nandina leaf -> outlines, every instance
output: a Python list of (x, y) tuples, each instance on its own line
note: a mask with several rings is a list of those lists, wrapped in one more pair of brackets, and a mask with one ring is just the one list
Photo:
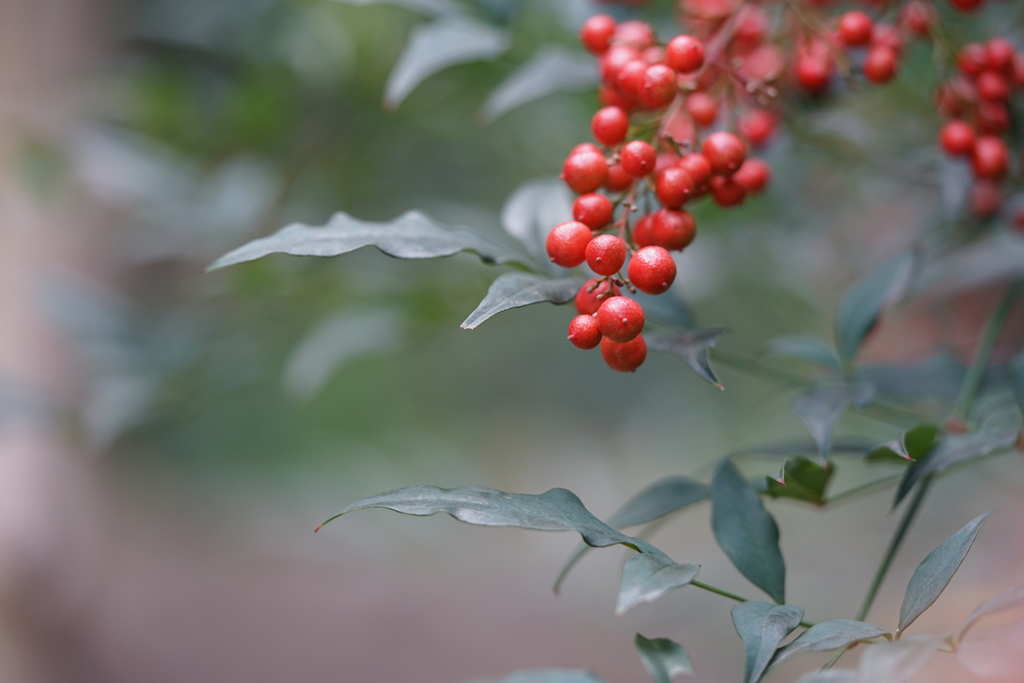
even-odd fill
[(1003, 450), (1011, 449), (1018, 441), (1018, 432), (1000, 429), (988, 431), (984, 430), (968, 434), (946, 434), (930, 451), (907, 470), (897, 489), (892, 507), (897, 506), (918, 481), (929, 475), (938, 474), (955, 464)]
[(794, 605), (774, 605), (770, 603), (757, 601), (741, 602), (732, 608), (731, 613), (735, 627), (743, 642), (745, 653), (745, 683), (755, 683), (760, 679), (781, 641), (799, 625), (804, 613), (803, 609)]
[(486, 296), (460, 327), (466, 329), (475, 329), (481, 323), (499, 312), (536, 303), (547, 302), (563, 304), (573, 300), (583, 281), (579, 279), (564, 279), (552, 280), (542, 276), (518, 272), (511, 272), (500, 275), (490, 286)]
[(981, 603), (968, 617), (958, 633), (954, 638), (955, 642), (961, 642), (966, 633), (976, 622), (985, 617), (1002, 611), (1024, 605), (1024, 584), (1003, 592)]
[(566, 271), (551, 262), (546, 252), (545, 242), (548, 234), (555, 225), (572, 220), (573, 195), (564, 182), (558, 179), (540, 179), (525, 182), (516, 188), (505, 201), (501, 213), (501, 223), (506, 232), (522, 244), (530, 255), (541, 265), (541, 269), (553, 277)]
[(471, 524), (487, 526), (507, 526), (550, 531), (577, 531), (588, 545), (599, 547), (621, 544), (640, 552), (649, 553), (667, 558), (661, 551), (642, 540), (625, 535), (602, 522), (591, 514), (576, 495), (566, 489), (556, 488), (541, 494), (513, 494), (482, 487), (461, 487), (446, 489), (433, 486), (415, 486), (387, 492), (358, 501), (326, 520), (319, 528), (336, 518), (355, 510), (370, 508), (385, 508), (404, 514), (423, 516), (444, 512), (461, 521)]
[(406, 45), (389, 75), (385, 88), (384, 106), (390, 110), (396, 109), (409, 93), (430, 76), (451, 66), (480, 60), (496, 58), (508, 49), (510, 42), (508, 35), (488, 24), (460, 15), (446, 15), (414, 28)]
[(362, 221), (342, 212), (337, 213), (323, 226), (314, 227), (298, 223), (288, 225), (272, 235), (254, 240), (217, 259), (207, 270), (212, 270), (257, 259), (273, 253), (283, 253), (299, 256), (337, 256), (368, 246), (374, 246), (390, 256), (407, 259), (447, 257), (463, 251), (477, 254), (484, 262), (494, 264), (514, 263), (530, 269), (523, 257), (481, 235), (462, 229), (443, 226), (419, 212), (410, 211), (389, 222)]
[(910, 580), (901, 606), (897, 634), (901, 633), (936, 600), (954, 575), (970, 548), (981, 527), (994, 511), (990, 511), (975, 518), (929, 554), (916, 569)]
[(602, 683), (602, 681), (590, 672), (583, 670), (559, 669), (530, 669), (516, 672), (500, 679), (475, 680), (467, 683)]
[(771, 668), (779, 665), (793, 656), (802, 652), (813, 652), (833, 650), (861, 641), (890, 635), (877, 627), (864, 622), (842, 619), (836, 619), (817, 624), (807, 629), (791, 642), (777, 650), (770, 663)]
[(649, 349), (672, 353), (683, 360), (703, 379), (713, 385), (722, 388), (710, 364), (708, 350), (714, 347), (720, 337), (724, 332), (725, 328), (708, 328), (696, 330), (692, 332), (676, 332), (668, 330), (657, 330), (644, 336)]
[(598, 80), (593, 58), (558, 47), (543, 47), (528, 61), (512, 74), (493, 91), (483, 106), (480, 115), (484, 123), (490, 123), (517, 107), (559, 91), (576, 91), (588, 88), (596, 84)]
[(794, 397), (791, 406), (792, 411), (802, 420), (817, 444), (822, 458), (826, 459), (830, 456), (832, 435), (836, 424), (849, 405), (862, 405), (869, 401), (873, 393), (873, 386), (861, 382), (851, 385), (821, 384)]
[(628, 295), (642, 305), (647, 320), (684, 332), (692, 331), (696, 325), (693, 313), (683, 300), (670, 291), (660, 295), (650, 295), (639, 291)]
[(817, 337), (806, 335), (797, 335), (793, 336), (779, 337), (768, 341), (766, 345), (768, 354), (784, 356), (801, 359), (832, 370), (841, 370), (842, 366), (834, 350), (825, 342)]
[(855, 376), (858, 380), (865, 381), (875, 386), (878, 393), (901, 401), (911, 402), (931, 398), (939, 400), (946, 404), (951, 405), (956, 401), (965, 373), (965, 367), (955, 358), (948, 354), (940, 353), (916, 362), (888, 363), (861, 365), (856, 368)]
[(777, 603), (785, 602), (785, 564), (778, 543), (779, 533), (775, 520), (765, 509), (758, 495), (729, 460), (723, 460), (717, 467), (710, 488), (710, 495), (712, 506), (712, 526), (717, 542), (738, 570), (756, 586), (762, 589)]
[(784, 497), (807, 501), (819, 505), (825, 504), (825, 493), (828, 483), (835, 472), (835, 466), (831, 463), (819, 464), (800, 456), (788, 458), (783, 468), (781, 480), (766, 476), (766, 492), (773, 498)]
[(691, 563), (677, 564), (659, 556), (642, 553), (628, 559), (623, 568), (616, 608), (616, 614), (622, 614), (642, 602), (651, 602), (657, 599), (670, 589), (687, 585), (697, 575), (700, 565)]
[(923, 423), (907, 429), (898, 439), (874, 448), (864, 457), (866, 462), (893, 462), (901, 464), (918, 461), (926, 457), (934, 446), (938, 435), (938, 428), (933, 425)]
[(913, 263), (912, 253), (904, 253), (888, 262), (848, 289), (837, 307), (835, 323), (835, 334), (837, 346), (841, 357), (846, 363), (852, 360), (866, 336), (875, 324), (884, 305), (892, 299), (900, 296), (908, 283)]
[(648, 639), (638, 633), (635, 638), (635, 645), (640, 654), (644, 667), (655, 683), (669, 683), (674, 676), (681, 673), (692, 673), (692, 666), (689, 655), (682, 646), (666, 638)]

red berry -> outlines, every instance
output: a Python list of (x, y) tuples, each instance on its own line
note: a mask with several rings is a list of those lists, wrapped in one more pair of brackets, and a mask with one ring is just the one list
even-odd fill
[(661, 294), (670, 288), (676, 276), (676, 264), (666, 249), (660, 246), (647, 246), (637, 251), (630, 262), (628, 269), (628, 276), (633, 285), (642, 292), (653, 295)]
[(856, 10), (848, 12), (841, 17), (838, 26), (839, 34), (844, 44), (848, 46), (860, 46), (865, 45), (870, 42), (873, 23), (870, 17), (866, 13)]
[(891, 24), (880, 23), (875, 25), (872, 31), (870, 41), (873, 46), (883, 45), (888, 47), (898, 54), (903, 48), (903, 39), (898, 28)]
[(731, 46), (734, 53), (745, 54), (758, 47), (764, 40), (767, 30), (769, 19), (764, 10), (751, 4), (744, 4), (737, 13)]
[(617, 273), (622, 267), (625, 262), (627, 249), (625, 243), (615, 235), (605, 234), (594, 238), (587, 245), (585, 251), (586, 262), (597, 275), (608, 276)]
[(588, 193), (578, 197), (573, 204), (572, 214), (575, 220), (586, 225), (592, 230), (598, 230), (610, 223), (613, 217), (613, 207), (609, 199), (603, 195), (595, 193)]
[(620, 164), (610, 164), (608, 169), (605, 187), (609, 192), (620, 192), (626, 190), (635, 180), (624, 170)]
[(637, 246), (641, 248), (656, 244), (653, 233), (654, 213), (643, 214), (635, 224), (632, 229), (632, 235), (633, 241)]
[(603, 302), (610, 297), (619, 296), (619, 290), (607, 280), (599, 281), (596, 277), (584, 283), (578, 292), (575, 299), (575, 305), (578, 313), (582, 315), (592, 315), (596, 313)]
[(871, 47), (865, 59), (863, 67), (865, 76), (871, 83), (882, 84), (891, 80), (895, 77), (898, 57), (896, 52), (891, 48), (885, 45), (878, 44)]
[(708, 136), (702, 144), (701, 153), (707, 159), (713, 174), (729, 174), (735, 172), (745, 160), (746, 150), (742, 141), (736, 136), (728, 132), (718, 131)]
[(643, 49), (641, 57), (644, 62), (650, 65), (664, 63), (665, 51), (663, 47), (657, 46), (653, 46)]
[(623, 45), (612, 45), (602, 56), (600, 62), (600, 69), (602, 81), (607, 84), (613, 86), (616, 84), (619, 73), (624, 66), (628, 63), (639, 59), (639, 52), (633, 48)]
[(975, 181), (970, 191), (970, 204), (972, 212), (979, 217), (988, 217), (997, 213), (1002, 203), (1002, 196), (999, 187), (993, 179), (982, 178)]
[(605, 52), (609, 47), (616, 28), (616, 22), (611, 16), (601, 14), (589, 17), (584, 23), (579, 34), (579, 38), (584, 47), (593, 54), (600, 54)]
[(749, 193), (755, 193), (760, 191), (770, 182), (771, 172), (769, 165), (761, 159), (748, 158), (744, 162), (742, 166), (733, 174), (732, 179), (739, 184)]
[(1002, 140), (993, 136), (985, 135), (977, 138), (973, 149), (972, 164), (975, 175), (980, 178), (990, 178), (995, 179), (1002, 176), (1006, 173), (1008, 165), (1008, 152), (1006, 146)]
[(629, 124), (629, 116), (621, 107), (609, 106), (597, 111), (593, 116), (591, 122), (591, 130), (596, 140), (605, 145), (610, 147), (618, 144), (625, 139)]
[(571, 221), (556, 225), (550, 232), (546, 240), (546, 249), (551, 261), (560, 266), (570, 268), (580, 265), (585, 259), (585, 249), (593, 237), (589, 228), (581, 222)]
[(979, 43), (968, 43), (963, 46), (957, 56), (957, 62), (960, 69), (963, 73), (969, 76), (976, 76), (983, 70), (988, 67), (988, 53), (986, 47)]
[(615, 88), (606, 84), (601, 84), (598, 89), (598, 99), (601, 104), (606, 107), (617, 107), (627, 111), (631, 111), (636, 108), (637, 104), (635, 100), (627, 97), (620, 92)]
[(746, 188), (731, 177), (725, 176), (717, 176), (712, 178), (711, 185), (712, 196), (716, 204), (724, 208), (734, 207), (742, 204), (746, 194)]
[(773, 44), (765, 44), (742, 58), (742, 62), (737, 68), (745, 75), (754, 80), (764, 82), (774, 81), (785, 67), (786, 61), (785, 55), (779, 47)]
[(637, 49), (643, 49), (650, 46), (654, 43), (654, 35), (652, 27), (646, 22), (635, 20), (632, 20), (621, 23), (616, 29), (614, 35), (614, 41), (620, 44), (624, 44)]
[(920, 37), (924, 37), (929, 35), (931, 30), (932, 19), (930, 11), (927, 5), (920, 0), (913, 0), (905, 6), (900, 15), (901, 23), (905, 25), (911, 32)]
[(799, 51), (796, 62), (795, 72), (797, 80), (801, 86), (811, 94), (819, 94), (826, 89), (832, 77), (835, 67), (834, 61), (827, 48), (823, 43), (817, 42)]
[(619, 296), (606, 299), (599, 308), (596, 317), (601, 333), (610, 340), (619, 343), (627, 342), (635, 338), (642, 330), (644, 326), (644, 314), (640, 304), (631, 299)]
[(572, 153), (563, 164), (562, 177), (568, 186), (576, 193), (582, 193), (593, 192), (602, 186), (607, 176), (607, 163), (603, 154), (587, 150)]
[(942, 147), (948, 154), (956, 156), (967, 155), (973, 152), (975, 140), (975, 134), (973, 128), (963, 120), (952, 120), (944, 125), (939, 134), (939, 140)]
[(977, 76), (976, 83), (980, 97), (986, 100), (1006, 101), (1009, 97), (1009, 85), (1005, 77), (996, 71), (990, 70), (985, 70)]
[(961, 11), (972, 11), (982, 4), (983, 0), (950, 0), (950, 3), (957, 9)]
[(658, 176), (667, 169), (674, 166), (678, 163), (680, 157), (672, 151), (658, 153), (654, 172), (655, 176)]
[(642, 335), (637, 335), (632, 341), (624, 343), (616, 343), (606, 338), (601, 341), (601, 354), (608, 366), (612, 369), (619, 372), (633, 372), (644, 362), (647, 354), (647, 347)]
[(631, 177), (638, 178), (645, 176), (652, 172), (656, 166), (657, 156), (653, 148), (646, 142), (636, 140), (624, 145), (620, 155), (620, 163), (622, 167)]
[(1005, 133), (1009, 129), (1010, 121), (1009, 111), (1006, 103), (988, 100), (985, 100), (979, 103), (976, 113), (976, 121), (979, 131), (985, 134), (998, 135)]
[(577, 315), (570, 323), (568, 329), (568, 337), (569, 341), (579, 348), (585, 350), (592, 349), (598, 346), (602, 340), (602, 336), (595, 318), (591, 315)]
[(708, 126), (712, 124), (717, 117), (718, 109), (715, 98), (703, 91), (696, 91), (689, 95), (686, 100), (686, 108), (696, 124), (700, 126)]
[(691, 153), (683, 156), (678, 162), (678, 166), (687, 171), (698, 188), (706, 185), (712, 176), (712, 167), (708, 160), (703, 154), (697, 153)]
[(615, 84), (620, 93), (639, 102), (644, 85), (644, 81), (648, 67), (646, 63), (639, 59), (634, 59), (627, 63), (619, 70)]
[(586, 152), (596, 154), (603, 154), (602, 150), (598, 146), (588, 142), (577, 144), (571, 151), (569, 156)]
[(654, 213), (653, 226), (652, 230), (655, 244), (667, 250), (681, 251), (694, 240), (696, 232), (696, 225), (694, 217), (688, 212), (684, 210), (662, 209)]
[(668, 66), (681, 73), (691, 73), (700, 69), (704, 62), (704, 47), (701, 41), (688, 35), (679, 35), (669, 41), (666, 47), (665, 60)]
[(677, 92), (676, 72), (669, 67), (662, 64), (655, 64), (647, 68), (641, 85), (638, 90), (638, 96), (641, 102), (646, 106), (653, 109), (666, 106), (674, 99)]
[(677, 166), (672, 166), (659, 175), (656, 182), (656, 194), (660, 202), (665, 206), (671, 208), (679, 208), (695, 193), (696, 186), (689, 174), (683, 169)]
[(739, 122), (739, 131), (752, 145), (757, 146), (763, 145), (771, 136), (776, 126), (776, 120), (774, 115), (770, 112), (764, 109), (753, 109), (744, 117)]
[(987, 59), (989, 68), (999, 71), (1005, 71), (1011, 68), (1015, 54), (1015, 50), (1013, 44), (1005, 38), (996, 37), (989, 40), (985, 45), (987, 55)]

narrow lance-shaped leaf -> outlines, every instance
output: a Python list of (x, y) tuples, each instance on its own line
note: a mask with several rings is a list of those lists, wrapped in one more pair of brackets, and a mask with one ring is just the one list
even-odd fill
[(835, 466), (831, 463), (819, 464), (800, 456), (788, 458), (781, 473), (781, 480), (771, 477), (766, 477), (766, 491), (771, 497), (776, 498), (784, 497), (807, 501), (819, 505), (824, 504), (826, 490), (829, 482), (835, 471)]
[(994, 511), (990, 511), (977, 517), (931, 552), (916, 569), (910, 580), (901, 606), (897, 634), (901, 633), (935, 601), (949, 582), (965, 557), (982, 525)]
[(762, 589), (777, 603), (785, 602), (785, 564), (778, 544), (779, 534), (775, 521), (765, 509), (758, 495), (729, 460), (723, 460), (717, 467), (710, 489), (710, 497), (712, 505), (712, 526), (717, 542), (739, 571), (756, 586)]
[(841, 385), (823, 384), (797, 395), (791, 403), (791, 409), (803, 422), (818, 445), (821, 457), (827, 460), (831, 451), (832, 434), (840, 417), (850, 404), (863, 405), (873, 396), (873, 388), (864, 382), (852, 385)]
[(1009, 609), (1024, 605), (1024, 584), (1003, 592), (983, 602), (971, 613), (954, 639), (955, 643), (961, 641), (969, 629), (978, 621), (987, 616)]
[(518, 272), (511, 272), (500, 275), (490, 286), (486, 296), (460, 327), (466, 329), (475, 329), (481, 323), (499, 312), (540, 302), (550, 302), (556, 304), (563, 304), (573, 300), (582, 283), (580, 279), (564, 279), (552, 280), (542, 276)]
[(693, 671), (691, 662), (688, 654), (682, 646), (666, 638), (648, 639), (638, 633), (635, 638), (635, 645), (640, 654), (643, 665), (655, 683), (669, 683), (674, 676), (683, 673), (689, 674)]
[(1005, 430), (982, 431), (963, 435), (955, 434), (947, 434), (928, 453), (907, 470), (897, 489), (893, 503), (894, 509), (918, 481), (929, 475), (937, 475), (955, 464), (1012, 448), (1017, 442), (1019, 434), (1015, 431)]
[(773, 605), (769, 603), (757, 601), (750, 601), (737, 604), (732, 608), (731, 613), (735, 627), (743, 642), (745, 653), (745, 683), (756, 683), (765, 671), (780, 642), (799, 625), (804, 613), (802, 608), (792, 605)]
[(832, 370), (841, 370), (842, 366), (834, 350), (825, 342), (817, 337), (806, 335), (797, 335), (793, 336), (779, 337), (768, 341), (766, 345), (769, 354), (791, 357), (807, 361)]
[(621, 615), (638, 604), (656, 600), (669, 590), (689, 584), (697, 574), (700, 566), (692, 563), (677, 564), (659, 556), (642, 553), (632, 557), (624, 564), (615, 613)]
[(328, 257), (341, 255), (363, 247), (373, 246), (390, 256), (407, 259), (419, 259), (445, 257), (461, 252), (475, 253), (485, 262), (495, 264), (515, 263), (530, 268), (522, 256), (482, 236), (467, 230), (446, 227), (416, 211), (410, 211), (389, 222), (362, 221), (342, 212), (336, 214), (323, 226), (316, 227), (298, 223), (288, 225), (272, 235), (254, 240), (217, 259), (207, 270), (213, 270), (258, 259), (273, 253), (283, 253), (298, 256), (313, 256)]
[(888, 633), (869, 623), (843, 619), (836, 619), (817, 624), (809, 628), (788, 644), (778, 649), (770, 662), (771, 667), (777, 666), (792, 657), (803, 652), (813, 652), (834, 650), (861, 641), (889, 635)]
[(517, 107), (559, 91), (577, 91), (593, 86), (598, 81), (593, 59), (577, 52), (571, 52), (559, 47), (544, 47), (504, 81), (491, 93), (481, 110), (481, 119), (488, 124)]
[(328, 519), (316, 529), (336, 518), (355, 510), (370, 508), (384, 508), (405, 514), (423, 516), (444, 512), (461, 521), (471, 524), (487, 526), (508, 526), (547, 531), (577, 531), (588, 545), (599, 548), (620, 543), (637, 551), (667, 557), (664, 553), (642, 540), (627, 536), (603, 523), (589, 512), (575, 494), (565, 489), (555, 488), (541, 494), (513, 494), (482, 487), (461, 487), (446, 489), (433, 486), (415, 486), (379, 494), (354, 503)]
[(905, 431), (900, 438), (872, 449), (865, 457), (866, 462), (892, 462), (905, 464), (909, 461), (918, 461), (927, 456), (934, 446), (939, 433), (936, 425), (926, 424), (919, 424)]
[(708, 350), (714, 347), (720, 336), (725, 332), (724, 328), (707, 328), (688, 333), (679, 333), (666, 330), (657, 330), (645, 336), (648, 348), (673, 354), (685, 361), (702, 379), (715, 386), (722, 388), (710, 364)]
[(837, 308), (835, 323), (836, 342), (840, 355), (845, 362), (853, 358), (864, 339), (876, 322), (883, 307), (889, 299), (903, 290), (909, 281), (913, 261), (911, 253), (905, 253), (890, 261), (847, 290)]
[(480, 679), (465, 683), (602, 683), (602, 681), (593, 674), (584, 670), (556, 669), (533, 669), (516, 672), (500, 679)]

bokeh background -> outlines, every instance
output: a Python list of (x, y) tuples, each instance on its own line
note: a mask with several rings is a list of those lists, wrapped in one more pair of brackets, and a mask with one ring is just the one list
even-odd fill
[[(468, 254), (432, 262), (398, 261), (367, 250), (328, 260), (277, 257), (205, 275), (202, 268), (234, 246), (296, 220), (319, 225), (335, 210), (381, 221), (413, 208), (507, 241), (500, 219), (504, 199), (524, 181), (554, 177), (570, 147), (586, 139), (596, 96), (585, 88), (541, 98), (483, 125), (479, 110), (495, 87), (543, 44), (578, 52), (572, 34), (595, 5), (575, 0), (466, 0), (465, 11), (509, 35), (512, 47), (501, 57), (453, 67), (427, 79), (393, 112), (380, 105), (387, 75), (423, 13), (387, 4), (317, 0), (2, 0), (0, 21), (0, 680), (16, 683), (258, 682), (453, 683), (541, 665), (591, 669), (611, 683), (647, 680), (631, 642), (634, 633), (672, 638), (690, 649), (698, 681), (737, 680), (743, 660), (724, 599), (688, 588), (617, 618), (612, 613), (622, 551), (593, 552), (554, 598), (549, 586), (578, 539), (568, 535), (468, 527), (443, 516), (415, 519), (375, 510), (346, 517), (313, 534), (322, 519), (357, 498), (410, 484), (479, 485), (531, 494), (566, 486), (602, 517), (651, 480), (674, 473), (707, 477), (715, 458), (752, 444), (807, 437), (787, 408), (793, 389), (716, 365), (726, 391), (708, 386), (675, 357), (653, 354), (635, 375), (619, 376), (564, 342), (567, 310), (544, 304), (500, 315), (471, 332), (458, 328), (497, 273)], [(957, 211), (966, 188), (965, 171), (938, 157), (927, 49), (914, 47), (897, 82), (883, 89), (852, 89), (812, 108), (795, 101), (793, 118), (766, 153), (776, 172), (772, 190), (736, 212), (699, 207), (700, 238), (681, 258), (677, 288), (702, 324), (728, 327), (720, 347), (730, 353), (759, 358), (765, 339), (796, 332), (829, 336), (832, 311), (845, 287)], [(938, 635), (955, 629), (978, 602), (1024, 580), (1024, 470), (1013, 453), (939, 481), (870, 618), (892, 628), (908, 575), (924, 555), (971, 517), (998, 508), (948, 591), (914, 629)], [(852, 615), (895, 523), (888, 490), (828, 511), (782, 502), (770, 504), (782, 528), (790, 597), (815, 621)], [(1018, 237), (996, 219), (971, 263), (939, 263), (955, 285), (921, 290), (889, 313), (864, 352), (867, 361), (965, 360), (1005, 282), (1023, 267)], [(715, 546), (703, 506), (661, 529), (654, 540), (677, 560), (701, 562), (704, 580), (758, 598)], [(900, 424), (851, 413), (838, 431), (883, 441), (896, 437)], [(1018, 352), (1024, 330), (1017, 310), (997, 351), (998, 363)], [(840, 461), (836, 491), (875, 476), (856, 462)], [(915, 409), (940, 420), (950, 396), (939, 387)], [(949, 657), (920, 680), (969, 680)], [(1019, 681), (1019, 660), (996, 662), (992, 680)], [(1005, 656), (1006, 629), (983, 641)], [(793, 681), (813, 656), (775, 675)], [(750, 475), (777, 470), (778, 462), (752, 462)], [(800, 364), (772, 361), (793, 372), (812, 372)], [(1020, 23), (1002, 28), (1019, 45)]]

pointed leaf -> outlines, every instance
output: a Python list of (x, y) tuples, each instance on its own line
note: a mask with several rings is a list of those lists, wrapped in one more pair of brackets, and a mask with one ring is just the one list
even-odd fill
[(461, 487), (447, 489), (431, 486), (415, 486), (384, 493), (358, 501), (325, 521), (321, 526), (351, 511), (369, 508), (385, 508), (404, 514), (423, 516), (444, 512), (461, 521), (471, 524), (487, 526), (507, 526), (550, 531), (577, 531), (588, 545), (599, 547), (621, 544), (638, 551), (666, 557), (661, 551), (642, 540), (627, 536), (603, 523), (589, 512), (576, 495), (566, 489), (556, 488), (541, 494), (512, 494), (481, 487)]
[(649, 349), (672, 353), (683, 360), (703, 379), (711, 384), (721, 388), (720, 384), (711, 367), (708, 354), (708, 349), (713, 348), (724, 331), (724, 328), (707, 328), (684, 333), (675, 332), (667, 330), (657, 330), (644, 337)]
[(802, 608), (792, 605), (773, 605), (769, 602), (750, 601), (737, 604), (732, 608), (731, 613), (734, 624), (744, 644), (745, 656), (745, 683), (755, 683), (760, 679), (781, 641), (799, 625), (804, 613)]
[(905, 253), (890, 261), (847, 290), (837, 308), (835, 324), (836, 343), (841, 357), (846, 361), (851, 361), (864, 339), (876, 322), (883, 306), (891, 299), (900, 296), (908, 283), (914, 259), (910, 253)]
[(788, 459), (784, 465), (781, 482), (771, 477), (766, 477), (767, 492), (772, 498), (786, 497), (806, 501), (820, 505), (824, 504), (825, 498), (825, 491), (829, 481), (835, 472), (835, 467), (831, 463), (819, 464), (800, 456), (796, 456)]
[(681, 673), (693, 673), (692, 665), (688, 654), (684, 648), (669, 639), (662, 638), (648, 639), (638, 633), (635, 638), (635, 645), (640, 654), (644, 667), (655, 683), (669, 683), (673, 677)]
[(962, 640), (969, 629), (978, 621), (987, 616), (1009, 609), (1024, 605), (1024, 584), (1003, 592), (983, 602), (970, 614), (954, 640), (958, 642)]
[[(642, 305), (647, 320), (681, 331), (690, 331), (697, 326), (692, 311), (681, 298), (670, 291), (661, 295), (651, 295), (639, 292), (628, 295)], [(713, 341), (710, 346), (714, 345)]]
[(934, 446), (939, 433), (936, 425), (926, 424), (919, 424), (906, 430), (899, 439), (879, 446), (871, 450), (865, 457), (865, 461), (870, 462), (888, 461), (901, 464), (905, 464), (911, 461), (918, 461), (927, 456)]
[(486, 295), (479, 305), (460, 326), (465, 329), (474, 329), (481, 323), (499, 312), (536, 303), (547, 302), (563, 304), (573, 300), (583, 281), (578, 279), (564, 279), (552, 280), (542, 276), (518, 272), (511, 272), (500, 275), (491, 285)]
[(544, 47), (503, 82), (489, 96), (481, 111), (481, 117), (484, 123), (490, 123), (517, 107), (559, 91), (578, 91), (595, 85), (598, 80), (593, 58), (578, 52), (571, 52), (559, 47)]
[(504, 678), (471, 681), (466, 683), (602, 683), (602, 681), (593, 674), (584, 670), (558, 669), (532, 669), (516, 672)]
[(615, 612), (620, 615), (642, 602), (653, 602), (670, 589), (687, 585), (697, 575), (700, 565), (691, 563), (677, 564), (658, 556), (641, 553), (632, 557), (625, 563), (622, 574)]
[(409, 93), (430, 76), (451, 66), (486, 59), (496, 58), (508, 49), (510, 42), (507, 35), (488, 24), (458, 15), (447, 15), (413, 29), (406, 45), (389, 75), (385, 88), (384, 106), (390, 110), (396, 109)]
[(806, 335), (796, 335), (776, 338), (767, 342), (767, 350), (769, 354), (791, 357), (801, 359), (829, 369), (841, 370), (842, 366), (834, 350), (825, 342), (817, 337)]
[(841, 385), (823, 384), (797, 395), (791, 403), (791, 409), (803, 422), (818, 445), (821, 457), (826, 459), (830, 456), (832, 435), (836, 424), (849, 405), (862, 405), (868, 401), (873, 393), (872, 387), (864, 382), (853, 385)]
[(764, 508), (758, 495), (729, 460), (724, 460), (717, 467), (710, 489), (710, 497), (712, 505), (712, 526), (717, 542), (739, 571), (756, 586), (762, 589), (776, 602), (781, 603), (785, 601), (785, 564), (778, 544), (779, 532), (774, 519)]
[(929, 475), (939, 474), (955, 464), (996, 452), (1013, 448), (1017, 442), (1019, 434), (1015, 431), (997, 430), (983, 431), (966, 434), (947, 434), (930, 451), (907, 470), (897, 489), (892, 507), (897, 506), (918, 481)]
[(315, 256), (328, 257), (344, 254), (366, 246), (375, 246), (389, 256), (408, 259), (420, 259), (450, 256), (463, 251), (475, 253), (485, 262), (495, 264), (516, 263), (526, 266), (523, 257), (480, 235), (466, 230), (446, 227), (415, 211), (410, 211), (389, 222), (362, 221), (342, 212), (337, 213), (323, 226), (314, 227), (298, 223), (289, 225), (270, 236), (254, 240), (217, 259), (207, 270), (212, 270), (257, 259), (273, 253), (283, 253), (298, 256)]
[(523, 245), (527, 251), (541, 266), (543, 271), (553, 276), (564, 273), (564, 269), (552, 263), (546, 251), (545, 241), (550, 230), (557, 224), (572, 220), (573, 195), (562, 180), (552, 178), (527, 181), (516, 188), (506, 200), (501, 213), (501, 223), (506, 232)]
[(990, 511), (977, 517), (931, 552), (916, 569), (909, 582), (901, 607), (897, 633), (901, 633), (935, 601), (949, 582), (965, 557), (982, 525), (994, 511)]
[(861, 641), (890, 635), (877, 627), (864, 622), (842, 619), (836, 619), (814, 625), (802, 633), (793, 641), (777, 650), (771, 662), (772, 667), (779, 665), (793, 656), (802, 652), (813, 652), (834, 650)]

